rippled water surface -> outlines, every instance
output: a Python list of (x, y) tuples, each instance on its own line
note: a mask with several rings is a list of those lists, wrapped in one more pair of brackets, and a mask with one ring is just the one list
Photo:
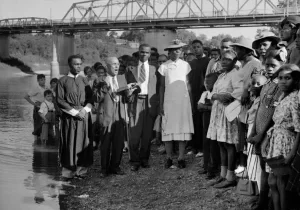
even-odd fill
[[(64, 194), (63, 187), (65, 183), (58, 181), (59, 175), (58, 158), (57, 147), (53, 146), (43, 146), (34, 144), (34, 139), (31, 133), (33, 128), (32, 119), (32, 115), (33, 107), (24, 98), (25, 94), (33, 84), (36, 84), (36, 76), (29, 76), (19, 72), (12, 72), (1, 70), (0, 85), (0, 177), (0, 210), (13, 210), (26, 209), (30, 210), (41, 209), (64, 209), (61, 203), (64, 198)], [(47, 85), (49, 82), (49, 78), (47, 78)]]

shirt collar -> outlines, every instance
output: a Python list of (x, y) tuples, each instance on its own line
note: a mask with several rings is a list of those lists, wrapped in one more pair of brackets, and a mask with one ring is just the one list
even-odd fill
[(144, 62), (144, 63), (139, 60), (139, 64), (137, 65), (141, 66), (142, 64), (146, 65), (150, 65), (149, 64), (148, 60)]
[(78, 73), (76, 76), (69, 72), (67, 76), (71, 77), (72, 78), (76, 78), (80, 75)]

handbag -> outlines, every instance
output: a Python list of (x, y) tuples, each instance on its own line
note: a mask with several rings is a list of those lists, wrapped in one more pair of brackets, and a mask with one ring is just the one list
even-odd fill
[[(236, 190), (237, 193), (243, 195), (247, 195), (251, 196), (258, 195), (259, 193), (258, 187), (256, 182), (249, 180), (249, 178), (246, 178), (244, 174), (246, 174), (243, 172), (242, 178), (240, 178), (237, 185)], [(258, 160), (256, 157), (254, 164), (256, 166), (252, 168), (255, 168), (255, 177), (256, 175), (256, 170), (258, 162)], [(251, 147), (248, 153), (249, 156), (249, 154), (251, 155), (250, 162), (251, 162), (253, 146), (252, 144)], [(251, 173), (251, 177), (253, 175), (254, 169), (253, 169)], [(247, 170), (248, 172), (248, 168), (247, 166)]]

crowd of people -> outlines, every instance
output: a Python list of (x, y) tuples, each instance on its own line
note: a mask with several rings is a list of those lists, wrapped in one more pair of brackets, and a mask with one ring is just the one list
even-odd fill
[[(208, 186), (220, 189), (235, 186), (241, 191), (247, 191), (251, 187), (258, 188), (259, 198), (252, 206), (255, 210), (266, 209), (271, 205), (275, 210), (300, 209), (300, 202), (296, 199), (300, 194), (300, 29), (300, 16), (289, 16), (280, 23), (280, 37), (269, 31), (263, 31), (252, 40), (243, 37), (235, 42), (230, 38), (225, 38), (221, 41), (219, 49), (211, 49), (204, 47), (201, 40), (193, 40), (190, 47), (176, 39), (165, 50), (167, 54), (158, 54), (157, 49), (146, 44), (141, 44), (137, 53), (118, 57), (108, 57), (104, 63), (99, 62), (84, 68), (84, 76), (80, 74), (83, 61), (82, 55), (73, 55), (68, 58), (69, 74), (60, 78), (51, 80), (51, 89), (46, 88), (44, 75), (37, 75), (38, 86), (30, 91), (24, 98), (34, 106), (33, 118), (34, 122), (33, 136), (45, 143), (52, 137), (59, 143), (60, 164), (62, 168), (62, 177), (69, 179), (75, 178), (84, 179), (87, 174), (87, 170), (93, 163), (93, 151), (100, 148), (101, 164), (100, 178), (104, 178), (112, 174), (121, 175), (125, 174), (120, 165), (123, 153), (129, 152), (130, 170), (137, 171), (141, 168), (149, 168), (150, 147), (152, 143), (160, 145), (159, 152), (166, 153), (165, 164), (166, 169), (187, 167), (184, 155), (194, 155), (203, 159), (203, 164), (197, 173), (205, 174)], [(174, 162), (173, 151), (178, 152), (178, 159)], [(250, 180), (247, 185), (241, 182), (244, 178)]]

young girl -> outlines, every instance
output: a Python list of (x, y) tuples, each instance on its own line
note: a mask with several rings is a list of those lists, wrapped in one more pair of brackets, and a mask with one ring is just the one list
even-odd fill
[[(280, 97), (273, 116), (274, 125), (269, 129), (267, 133), (269, 141), (269, 146), (267, 150), (265, 145), (262, 146), (262, 152), (266, 151), (266, 158), (268, 159), (283, 156), (284, 158), (284, 164), (290, 164), (294, 157), (299, 144), (300, 134), (300, 103), (298, 95), (300, 76), (300, 71), (299, 67), (293, 64), (286, 64), (281, 67), (278, 72), (278, 84), (283, 93)], [(271, 189), (273, 202), (275, 210), (287, 210), (286, 193), (285, 189), (288, 181), (289, 172), (287, 169), (285, 174), (276, 174), (267, 164), (266, 169), (269, 174), (268, 182)]]
[(253, 144), (254, 153), (259, 156), (259, 161), (261, 168), (261, 181), (259, 199), (256, 205), (253, 209), (256, 210), (265, 209), (268, 204), (268, 195), (269, 191), (268, 178), (268, 174), (265, 170), (265, 161), (261, 155), (261, 144), (267, 131), (272, 125), (272, 118), (275, 108), (274, 104), (278, 99), (282, 92), (278, 86), (277, 73), (279, 69), (284, 63), (286, 59), (285, 58), (284, 53), (280, 50), (272, 50), (267, 53), (265, 65), (266, 69), (266, 76), (268, 79), (267, 83), (262, 88), (260, 95), (260, 104), (257, 110), (252, 130), (247, 140), (249, 143)]
[(41, 139), (42, 143), (46, 144), (48, 140), (48, 138), (50, 135), (53, 139), (54, 137), (53, 127), (54, 125), (56, 120), (55, 119), (55, 110), (53, 102), (53, 94), (51, 90), (46, 90), (44, 93), (45, 100), (41, 104), (39, 111), (38, 111), (40, 116), (43, 120), (42, 129)]

